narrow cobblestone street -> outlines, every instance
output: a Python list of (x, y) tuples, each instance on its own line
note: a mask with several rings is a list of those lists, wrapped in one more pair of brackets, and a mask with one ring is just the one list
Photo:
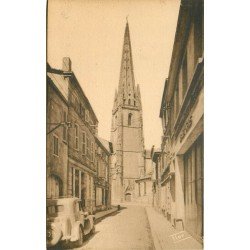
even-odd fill
[(154, 249), (153, 242), (151, 236), (150, 229), (145, 208), (146, 207), (141, 206), (131, 205), (125, 206), (118, 212), (106, 218), (102, 221), (96, 225), (96, 233), (92, 236), (87, 239), (86, 240), (81, 248), (75, 248), (78, 249), (91, 249), (97, 250), (114, 249), (118, 250), (137, 249)]

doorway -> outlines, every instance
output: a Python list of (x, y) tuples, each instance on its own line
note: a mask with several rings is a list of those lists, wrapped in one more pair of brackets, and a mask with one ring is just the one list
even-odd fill
[(125, 201), (130, 202), (131, 202), (131, 193), (126, 193), (125, 196)]

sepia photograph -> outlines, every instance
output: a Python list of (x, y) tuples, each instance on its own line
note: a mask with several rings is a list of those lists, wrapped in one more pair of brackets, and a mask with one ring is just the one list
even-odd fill
[[(51, 250), (204, 250), (246, 250), (249, 245), (250, 205), (249, 200), (249, 127), (250, 87), (248, 83), (249, 61), (250, 56), (249, 13), (250, 2), (246, 0), (130, 0), (13, 0), (2, 1), (0, 46), (1, 52), (1, 96), (0, 100), (1, 118), (1, 179), (0, 183), (1, 197), (1, 240), (0, 249)], [(204, 56), (206, 60), (204, 71)]]
[(47, 0), (46, 39), (46, 181), (46, 249), (128, 250), (135, 249), (169, 250), (174, 249), (203, 249), (206, 244), (204, 237), (204, 48), (204, 0)]

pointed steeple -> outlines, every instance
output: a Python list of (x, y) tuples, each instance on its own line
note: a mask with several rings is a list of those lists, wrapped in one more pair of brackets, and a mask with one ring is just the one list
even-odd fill
[(136, 185), (135, 180), (140, 178), (140, 174), (145, 168), (144, 149), (143, 128), (142, 109), (140, 91), (139, 86), (135, 84), (133, 63), (130, 36), (129, 25), (127, 21), (125, 29), (121, 63), (118, 91), (115, 92), (114, 105), (112, 112), (111, 139), (114, 149), (114, 177), (112, 181), (112, 185), (114, 188), (112, 195), (113, 200), (123, 201), (126, 196), (126, 192), (128, 190), (134, 200), (137, 196), (136, 190), (134, 188)]
[(141, 107), (141, 96), (139, 84), (137, 84), (137, 89), (136, 90), (138, 102), (138, 106)]
[(115, 93), (113, 106), (113, 110), (116, 108), (118, 99), (118, 93), (116, 88)]
[(129, 25), (127, 21), (124, 36), (124, 40), (123, 47), (121, 65), (120, 72), (120, 76), (118, 90), (118, 105), (133, 106), (137, 106), (138, 101), (137, 96), (135, 85), (134, 73), (132, 57), (132, 51), (130, 38)]

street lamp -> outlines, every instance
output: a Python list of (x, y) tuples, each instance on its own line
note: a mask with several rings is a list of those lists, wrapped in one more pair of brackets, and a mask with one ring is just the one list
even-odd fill
[(60, 123), (46, 123), (49, 125), (56, 125), (53, 129), (48, 132), (47, 135), (49, 134), (58, 128), (63, 125), (64, 127), (64, 125), (68, 126), (69, 129), (71, 126), (71, 122), (62, 122)]
[[(66, 125), (69, 129), (70, 128), (72, 127), (72, 123), (70, 122), (63, 122), (59, 123), (46, 123), (49, 125), (56, 125), (53, 129), (48, 132), (47, 135), (49, 134), (61, 126), (62, 126)], [(94, 127), (94, 128), (98, 127), (97, 123), (96, 125), (91, 125), (89, 124), (90, 127)], [(78, 126), (86, 126), (85, 124), (81, 124)]]

